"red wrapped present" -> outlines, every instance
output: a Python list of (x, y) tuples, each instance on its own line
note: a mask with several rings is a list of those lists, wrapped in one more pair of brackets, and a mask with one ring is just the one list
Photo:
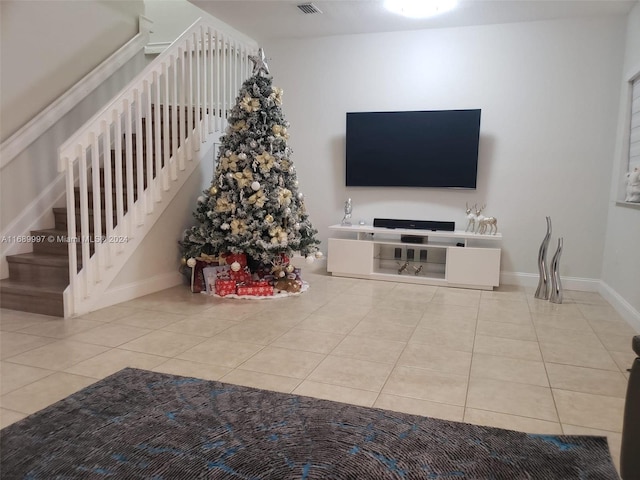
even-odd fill
[(237, 295), (260, 296), (272, 296), (274, 292), (273, 287), (263, 282), (256, 282), (246, 285), (242, 285), (237, 287)]
[(233, 280), (225, 280), (219, 279), (215, 281), (215, 293), (220, 296), (224, 296), (236, 293), (236, 282)]
[(246, 254), (242, 253), (237, 254), (231, 253), (226, 253), (221, 255), (221, 257), (227, 265), (231, 265), (232, 263), (237, 262), (240, 264), (241, 268), (245, 268), (247, 265), (247, 258)]
[(229, 271), (229, 276), (230, 278), (238, 283), (244, 283), (249, 284), (252, 280), (251, 275), (247, 270), (243, 269), (240, 270), (236, 272), (232, 270)]

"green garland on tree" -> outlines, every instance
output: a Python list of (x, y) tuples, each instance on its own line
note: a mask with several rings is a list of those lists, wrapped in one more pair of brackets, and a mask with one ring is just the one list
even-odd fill
[(244, 253), (249, 257), (266, 264), (276, 261), (283, 254), (291, 257), (296, 251), (306, 257), (322, 256), (317, 246), (320, 242), (306, 212), (303, 194), (299, 192), (295, 167), (291, 159), (292, 149), (287, 145), (289, 124), (285, 119), (281, 108), (283, 91), (273, 85), (261, 48), (258, 56), (249, 56), (254, 63), (253, 75), (242, 84), (235, 104), (228, 116), (228, 126), (221, 140), (213, 181), (210, 188), (199, 197), (194, 216), (199, 224), (186, 231), (180, 243), (183, 259), (196, 258), (202, 254), (217, 255), (228, 253)]

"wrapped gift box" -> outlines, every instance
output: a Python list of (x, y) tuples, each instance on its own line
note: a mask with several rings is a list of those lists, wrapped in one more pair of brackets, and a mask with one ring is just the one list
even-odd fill
[(196, 264), (193, 268), (192, 276), (191, 281), (191, 289), (192, 293), (199, 293), (206, 290), (206, 280), (205, 275), (203, 271), (204, 269), (219, 264), (216, 262), (207, 260), (207, 261), (196, 259)]
[(225, 296), (231, 294), (236, 293), (236, 282), (233, 280), (229, 280), (217, 279), (215, 282), (215, 293), (220, 296)]
[(254, 282), (250, 284), (242, 285), (237, 287), (237, 295), (262, 296), (273, 296), (274, 291), (272, 286), (265, 282)]
[(231, 270), (229, 270), (229, 276), (230, 278), (238, 283), (249, 283), (252, 281), (251, 274), (246, 270), (242, 269), (241, 271), (235, 272)]
[(219, 279), (226, 280), (230, 280), (229, 274), (230, 268), (227, 264), (222, 266), (210, 266), (203, 269), (203, 273), (206, 285), (206, 291), (209, 295), (215, 291), (215, 281)]

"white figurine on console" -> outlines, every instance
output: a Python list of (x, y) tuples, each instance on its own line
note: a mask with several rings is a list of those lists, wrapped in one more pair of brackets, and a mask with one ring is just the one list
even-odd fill
[(482, 212), (486, 206), (486, 204), (480, 208), (477, 208), (477, 203), (475, 206), (474, 204), (475, 216), (475, 220), (476, 228), (475, 233), (479, 233), (480, 227), (481, 222), (483, 221), (485, 217), (482, 213)]
[(477, 222), (478, 227), (476, 233), (481, 234), (486, 234), (488, 228), (488, 234), (493, 234), (494, 236), (497, 232), (497, 219), (494, 217), (486, 217), (481, 213), (487, 205), (485, 204), (479, 209), (476, 208)]
[(633, 171), (626, 173), (627, 181), (626, 193), (625, 202), (640, 202), (640, 168), (635, 167)]
[(348, 198), (344, 206), (344, 216), (342, 220), (341, 224), (345, 226), (350, 226), (352, 225), (351, 221), (352, 211), (352, 203), (351, 198)]
[(471, 232), (475, 232), (475, 226), (477, 218), (477, 214), (473, 211), (477, 207), (477, 203), (473, 207), (469, 207), (467, 201), (466, 206), (466, 213), (468, 221), (467, 228), (466, 226), (465, 232), (471, 230)]

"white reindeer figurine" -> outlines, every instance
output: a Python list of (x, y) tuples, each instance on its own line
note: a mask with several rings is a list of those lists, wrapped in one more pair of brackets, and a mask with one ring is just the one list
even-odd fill
[(477, 206), (477, 204), (475, 204), (472, 208), (468, 206), (468, 202), (466, 202), (466, 213), (468, 221), (467, 228), (466, 226), (465, 232), (471, 230), (471, 232), (474, 232), (476, 227), (476, 222), (477, 216), (475, 212), (474, 214), (474, 210)]
[(485, 217), (486, 216), (482, 215), (482, 212), (486, 206), (486, 204), (481, 207), (478, 210), (477, 205), (474, 205), (475, 214), (476, 220), (475, 218), (476, 224), (476, 228), (475, 233), (480, 233), (480, 229), (481, 223), (485, 218)]

